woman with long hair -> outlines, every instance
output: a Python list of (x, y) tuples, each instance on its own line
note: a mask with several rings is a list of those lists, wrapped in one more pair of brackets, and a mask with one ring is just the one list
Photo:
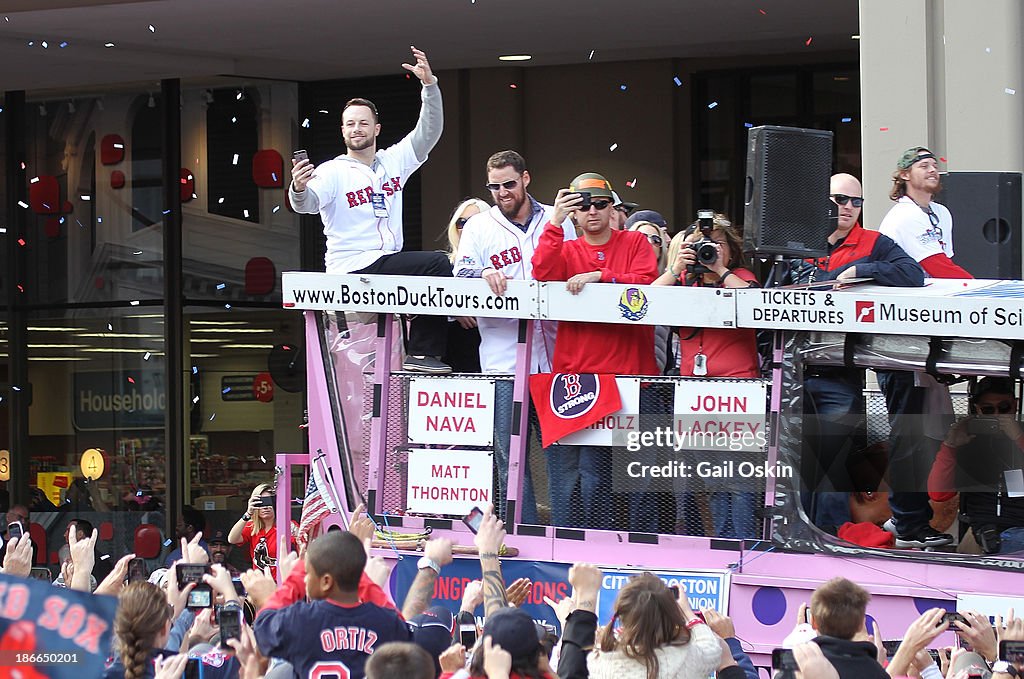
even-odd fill
[(612, 620), (598, 633), (594, 650), (588, 659), (590, 679), (656, 679), (663, 676), (678, 679), (705, 679), (719, 666), (722, 654), (719, 640), (703, 621), (692, 612), (684, 592), (680, 592), (679, 600), (664, 581), (650, 573), (644, 573), (631, 579), (621, 590), (614, 605)]
[[(706, 235), (695, 224), (669, 263), (669, 268), (652, 284), (720, 288), (750, 288), (758, 285), (755, 275), (745, 265), (741, 233), (723, 214), (714, 214), (711, 231)], [(750, 378), (761, 377), (754, 329), (748, 328), (700, 328), (680, 327), (679, 332), (679, 375), (686, 377), (717, 377)], [(736, 538), (757, 538), (756, 499), (753, 491), (735, 487), (707, 488), (714, 536)], [(677, 525), (689, 523), (684, 519), (691, 495), (691, 479), (678, 478), (673, 481), (677, 504)], [(698, 264), (696, 247), (705, 237), (711, 240), (702, 246), (713, 248), (714, 260), (702, 266)], [(713, 483), (724, 484), (729, 480), (705, 480), (705, 485)], [(688, 533), (708, 534), (708, 530), (696, 531), (683, 529)]]
[[(454, 372), (479, 373), (481, 369), (479, 356), (480, 334), (474, 317), (465, 316), (451, 319), (448, 325), (448, 336), (447, 353), (441, 360), (451, 366)], [(446, 232), (448, 244), (448, 257), (454, 268), (456, 254), (461, 239), (462, 231), (467, 221), (476, 214), (485, 212), (490, 208), (484, 201), (477, 198), (467, 198), (460, 203), (451, 214)]]
[[(228, 542), (237, 545), (247, 544), (254, 568), (261, 571), (268, 566), (271, 570), (272, 577), (276, 578), (278, 551), (278, 538), (276, 530), (276, 515), (274, 507), (267, 499), (276, 496), (273, 484), (265, 483), (255, 487), (249, 499), (247, 511), (231, 528), (228, 535)], [(298, 525), (293, 519), (291, 523), (291, 535), (288, 543), (290, 548), (297, 533)]]
[(154, 663), (159, 655), (174, 655), (176, 651), (165, 649), (171, 627), (173, 611), (164, 592), (157, 585), (142, 581), (129, 584), (118, 597), (118, 606), (114, 623), (114, 646), (119, 658), (105, 673), (104, 678), (147, 679), (155, 675)]

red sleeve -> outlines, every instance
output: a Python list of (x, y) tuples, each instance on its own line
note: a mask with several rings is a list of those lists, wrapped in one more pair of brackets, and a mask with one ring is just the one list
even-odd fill
[(938, 452), (934, 463), (929, 474), (927, 485), (930, 499), (939, 502), (948, 500), (956, 495), (955, 484), (956, 450), (943, 442)]
[(953, 262), (949, 257), (942, 253), (939, 253), (923, 259), (919, 263), (925, 271), (929, 277), (935, 278), (956, 279), (971, 279), (975, 278), (971, 274), (961, 267)]
[(286, 607), (305, 598), (306, 594), (305, 579), (305, 567), (303, 559), (299, 559), (294, 566), (286, 579), (268, 600), (261, 610), (268, 609), (277, 609)]
[(744, 268), (738, 268), (732, 270), (733, 274), (734, 274), (743, 280), (749, 283), (759, 284), (755, 274), (752, 272)]
[(562, 247), (564, 243), (564, 233), (562, 227), (554, 224), (549, 221), (546, 225), (536, 247), (532, 258), (533, 278), (539, 281), (563, 281), (568, 279), (566, 265), (562, 251)]
[[(608, 269), (600, 269), (601, 275), (600, 282), (627, 284), (650, 284), (659, 276), (657, 259), (653, 249), (644, 237), (631, 237), (621, 244), (629, 249), (628, 270), (619, 272), (612, 271)], [(622, 232), (623, 236), (627, 234), (634, 234), (641, 235), (637, 232)]]
[(242, 533), (242, 537), (245, 543), (251, 543), (253, 525), (251, 521), (247, 521), (243, 527)]

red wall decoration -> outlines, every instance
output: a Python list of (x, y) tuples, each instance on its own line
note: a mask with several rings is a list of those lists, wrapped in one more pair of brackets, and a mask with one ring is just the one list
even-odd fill
[(276, 279), (276, 270), (272, 261), (265, 257), (254, 257), (247, 262), (245, 270), (245, 293), (251, 295), (266, 295), (273, 291)]
[(180, 199), (182, 203), (190, 202), (193, 198), (193, 195), (195, 191), (195, 181), (192, 172), (186, 168), (180, 168)]
[(114, 170), (111, 174), (110, 178), (111, 188), (114, 189), (120, 189), (124, 187), (125, 183), (125, 176), (123, 172), (119, 170)]
[(283, 159), (279, 152), (273, 149), (266, 149), (255, 152), (252, 161), (252, 174), (254, 183), (260, 188), (279, 188), (283, 186)]
[(62, 203), (59, 196), (60, 192), (59, 186), (56, 176), (41, 175), (32, 179), (29, 185), (29, 201), (34, 214), (57, 214), (61, 213)]
[(119, 163), (124, 159), (125, 151), (125, 146), (123, 138), (119, 135), (115, 134), (108, 134), (103, 137), (100, 144), (100, 156), (102, 165), (114, 165)]

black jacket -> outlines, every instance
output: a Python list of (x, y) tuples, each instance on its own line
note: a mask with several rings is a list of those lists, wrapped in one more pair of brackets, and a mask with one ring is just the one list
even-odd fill
[(877, 650), (873, 643), (865, 641), (859, 642), (821, 635), (813, 640), (821, 647), (824, 655), (836, 669), (841, 679), (889, 679), (889, 675), (877, 660)]
[(562, 634), (560, 655), (558, 665), (558, 673), (559, 679), (586, 679), (589, 675), (587, 663), (587, 656), (594, 647), (597, 622), (597, 617), (595, 613), (583, 610), (574, 610), (568, 617)]

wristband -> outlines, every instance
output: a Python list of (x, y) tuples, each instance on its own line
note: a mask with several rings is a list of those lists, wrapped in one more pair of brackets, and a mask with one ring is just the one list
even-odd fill
[(244, 521), (249, 521), (251, 520), (251, 516), (247, 513), (244, 513), (241, 518)]
[(425, 556), (420, 558), (417, 564), (418, 570), (429, 568), (435, 571), (436, 574), (440, 574), (441, 567), (437, 562)]

